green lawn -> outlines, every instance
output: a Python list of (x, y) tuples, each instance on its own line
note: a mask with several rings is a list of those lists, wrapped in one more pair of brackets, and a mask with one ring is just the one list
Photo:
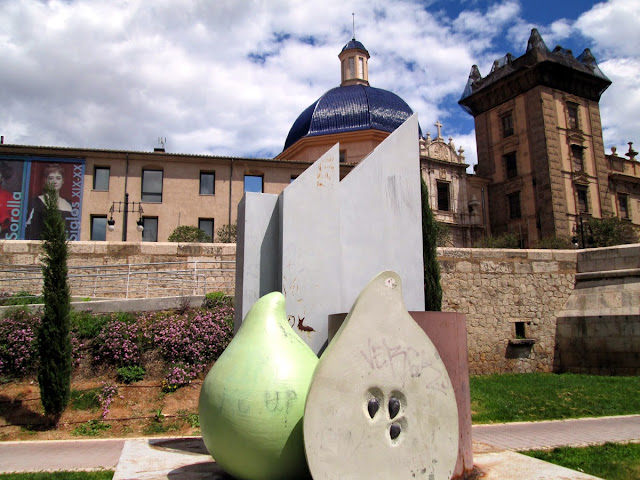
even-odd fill
[(522, 453), (545, 461), (590, 474), (608, 480), (640, 480), (640, 444), (615, 444), (609, 443), (604, 445), (581, 448), (575, 448), (563, 447), (554, 449), (550, 451), (530, 451)]
[(74, 471), (72, 472), (68, 471), (46, 472), (30, 473), (18, 473), (0, 474), (0, 480), (112, 480), (115, 471), (105, 470), (88, 472)]
[(473, 424), (524, 421), (535, 421), (573, 418), (636, 414), (640, 414), (640, 377), (615, 377), (569, 374), (505, 374), (470, 377), (470, 386)]

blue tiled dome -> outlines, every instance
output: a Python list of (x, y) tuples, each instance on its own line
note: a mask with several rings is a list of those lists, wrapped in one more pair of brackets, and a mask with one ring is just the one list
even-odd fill
[(345, 50), (354, 49), (358, 49), (362, 50), (367, 51), (363, 44), (355, 39), (350, 40), (343, 48), (342, 51), (343, 53)]
[(302, 138), (307, 137), (347, 132), (368, 129), (376, 129), (391, 133), (414, 113), (404, 100), (389, 91), (359, 84), (333, 88), (327, 92), (314, 103), (304, 110), (291, 127), (284, 146), (285, 150)]

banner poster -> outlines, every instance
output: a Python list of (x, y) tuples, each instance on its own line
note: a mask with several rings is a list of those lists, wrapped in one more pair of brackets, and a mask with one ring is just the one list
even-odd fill
[(44, 219), (44, 184), (50, 182), (57, 191), (59, 196), (58, 207), (64, 219), (68, 240), (80, 240), (83, 181), (84, 177), (85, 160), (81, 159), (0, 156), (0, 239), (14, 239), (39, 240), (42, 232)]

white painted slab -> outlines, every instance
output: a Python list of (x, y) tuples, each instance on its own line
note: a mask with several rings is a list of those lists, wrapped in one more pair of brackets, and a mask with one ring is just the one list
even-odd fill
[(267, 194), (246, 192), (238, 207), (238, 223), (236, 261), (236, 275), (234, 331), (237, 332), (245, 316), (256, 301), (262, 296), (274, 291), (280, 291), (281, 285), (279, 263), (280, 242), (279, 237), (279, 224), (277, 204), (278, 196), (274, 194)]
[(340, 230), (339, 198), (338, 194), (339, 176), (339, 146), (335, 145), (281, 192), (279, 201), (281, 228), (280, 232), (282, 259), (282, 291), (286, 299), (287, 314), (293, 329), (317, 354), (327, 340), (328, 314), (335, 313), (341, 288)]
[(392, 270), (398, 273), (404, 282), (404, 299), (407, 310), (424, 310), (421, 215), (419, 146), (417, 115), (413, 115), (388, 137), (340, 182), (341, 249), (343, 270), (341, 303), (334, 313), (347, 312), (364, 286), (378, 273), (385, 270)]

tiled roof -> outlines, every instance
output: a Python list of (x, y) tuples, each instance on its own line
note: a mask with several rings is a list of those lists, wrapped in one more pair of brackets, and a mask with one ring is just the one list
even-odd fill
[(344, 46), (341, 52), (344, 52), (345, 50), (356, 49), (367, 51), (363, 44), (360, 42), (354, 39), (352, 39)]
[(386, 90), (358, 84), (354, 85), (337, 87), (328, 91), (314, 103), (304, 110), (294, 123), (287, 137), (284, 148), (285, 150), (304, 137), (332, 134), (367, 129), (375, 129), (388, 132), (392, 132), (404, 122), (413, 112), (406, 102), (396, 95)]

